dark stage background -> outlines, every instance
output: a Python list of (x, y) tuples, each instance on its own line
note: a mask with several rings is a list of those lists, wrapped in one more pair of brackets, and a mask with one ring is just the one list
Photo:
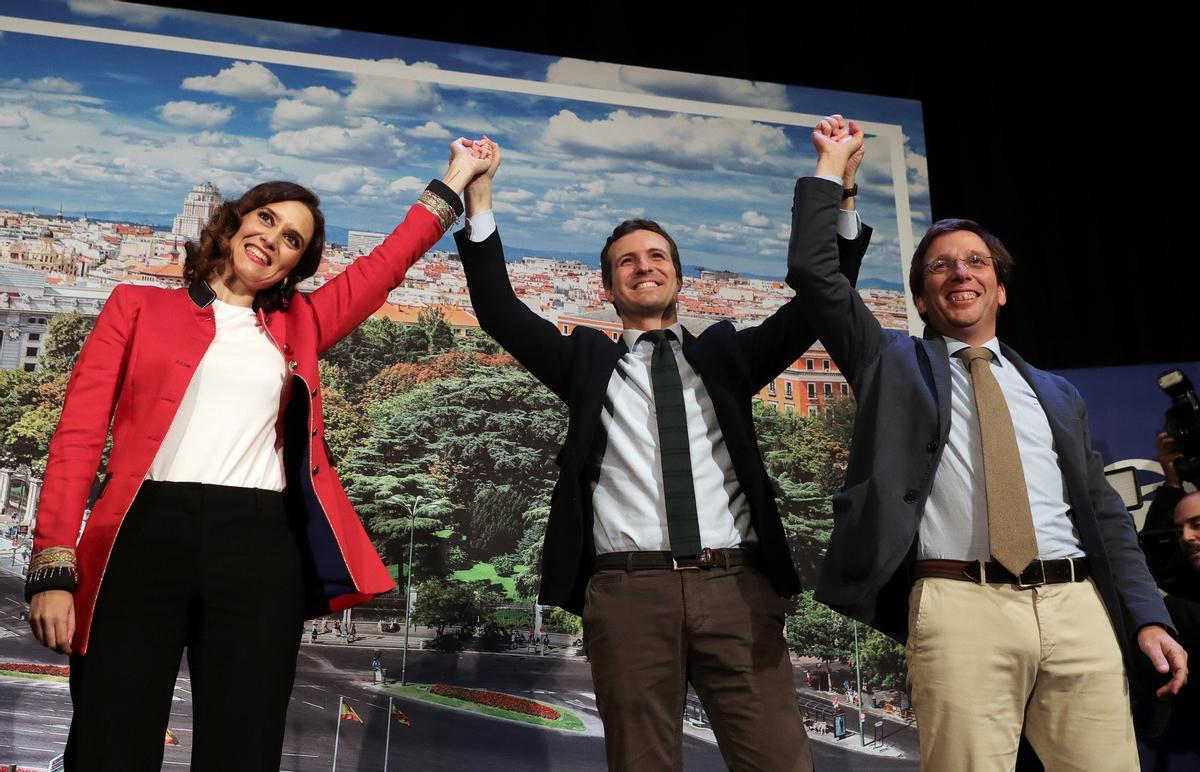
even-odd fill
[[(716, 13), (695, 4), (631, 3), (573, 4), (540, 1), (508, 4), (419, 4), (259, 5), (224, 2), (174, 2), (167, 5), (626, 64), (917, 99), (923, 102), (933, 217), (969, 216), (999, 233), (1019, 262), (1000, 321), (1000, 336), (1034, 364), (1051, 369), (1200, 359), (1200, 329), (1191, 152), (1196, 141), (1185, 118), (1191, 91), (1179, 74), (1194, 67), (1194, 43), (1183, 41), (1184, 29), (1157, 11), (1105, 16), (960, 2), (947, 11), (901, 6), (878, 8), (857, 4), (723, 4)], [(827, 111), (840, 109), (832, 96)]]

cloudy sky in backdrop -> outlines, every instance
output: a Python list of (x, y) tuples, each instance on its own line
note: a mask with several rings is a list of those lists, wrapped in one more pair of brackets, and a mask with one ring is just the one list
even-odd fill
[[(487, 133), (504, 147), (504, 164), (497, 182), (497, 218), (510, 252), (572, 256), (595, 254), (616, 222), (633, 216), (657, 219), (678, 239), (685, 263), (781, 278), (788, 235), (792, 185), (816, 161), (804, 127), (475, 87), (437, 84), (388, 75), (362, 74), (4, 31), (0, 33), (0, 207), (129, 215), (169, 221), (192, 186), (209, 179), (231, 196), (264, 179), (293, 178), (320, 193), (333, 238), (341, 229), (390, 230), (429, 179), (442, 171), (450, 138)], [(919, 236), (927, 223), (929, 204), (920, 104), (910, 101), (648, 69), (94, 0), (31, 4), (0, 0), (0, 15), (191, 38), (571, 86), (818, 115), (834, 111), (903, 128), (912, 230)], [(877, 229), (862, 277), (902, 281), (892, 164), (887, 143), (869, 142), (859, 201), (864, 218)]]

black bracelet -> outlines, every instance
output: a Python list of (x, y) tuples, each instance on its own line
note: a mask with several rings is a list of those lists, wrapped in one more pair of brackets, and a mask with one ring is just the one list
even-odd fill
[(843, 188), (842, 193), (842, 200), (854, 197), (858, 194), (858, 185), (856, 184), (851, 187), (847, 188)]

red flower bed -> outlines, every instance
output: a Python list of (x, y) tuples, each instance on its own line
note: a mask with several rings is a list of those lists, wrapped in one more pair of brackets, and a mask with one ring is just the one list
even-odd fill
[(561, 717), (559, 712), (543, 704), (527, 699), (497, 692), (456, 687), (443, 684), (436, 684), (430, 688), (430, 693), (541, 718), (558, 721)]
[(40, 675), (62, 676), (63, 677), (69, 676), (70, 670), (69, 666), (63, 665), (51, 665), (23, 663), (0, 662), (0, 671), (4, 671), (17, 672)]

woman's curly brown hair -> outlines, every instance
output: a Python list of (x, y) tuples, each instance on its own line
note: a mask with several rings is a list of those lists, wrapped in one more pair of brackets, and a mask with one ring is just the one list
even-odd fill
[(204, 280), (223, 271), (230, 256), (230, 239), (238, 230), (245, 215), (263, 206), (283, 201), (297, 201), (307, 206), (313, 218), (313, 235), (295, 268), (278, 284), (258, 292), (255, 301), (255, 307), (270, 312), (286, 308), (298, 285), (315, 273), (319, 265), (325, 241), (324, 217), (319, 207), (320, 202), (317, 195), (303, 186), (287, 181), (271, 181), (256, 185), (236, 200), (223, 202), (202, 230), (198, 244), (192, 241), (185, 243), (186, 256), (182, 275), (187, 283)]

